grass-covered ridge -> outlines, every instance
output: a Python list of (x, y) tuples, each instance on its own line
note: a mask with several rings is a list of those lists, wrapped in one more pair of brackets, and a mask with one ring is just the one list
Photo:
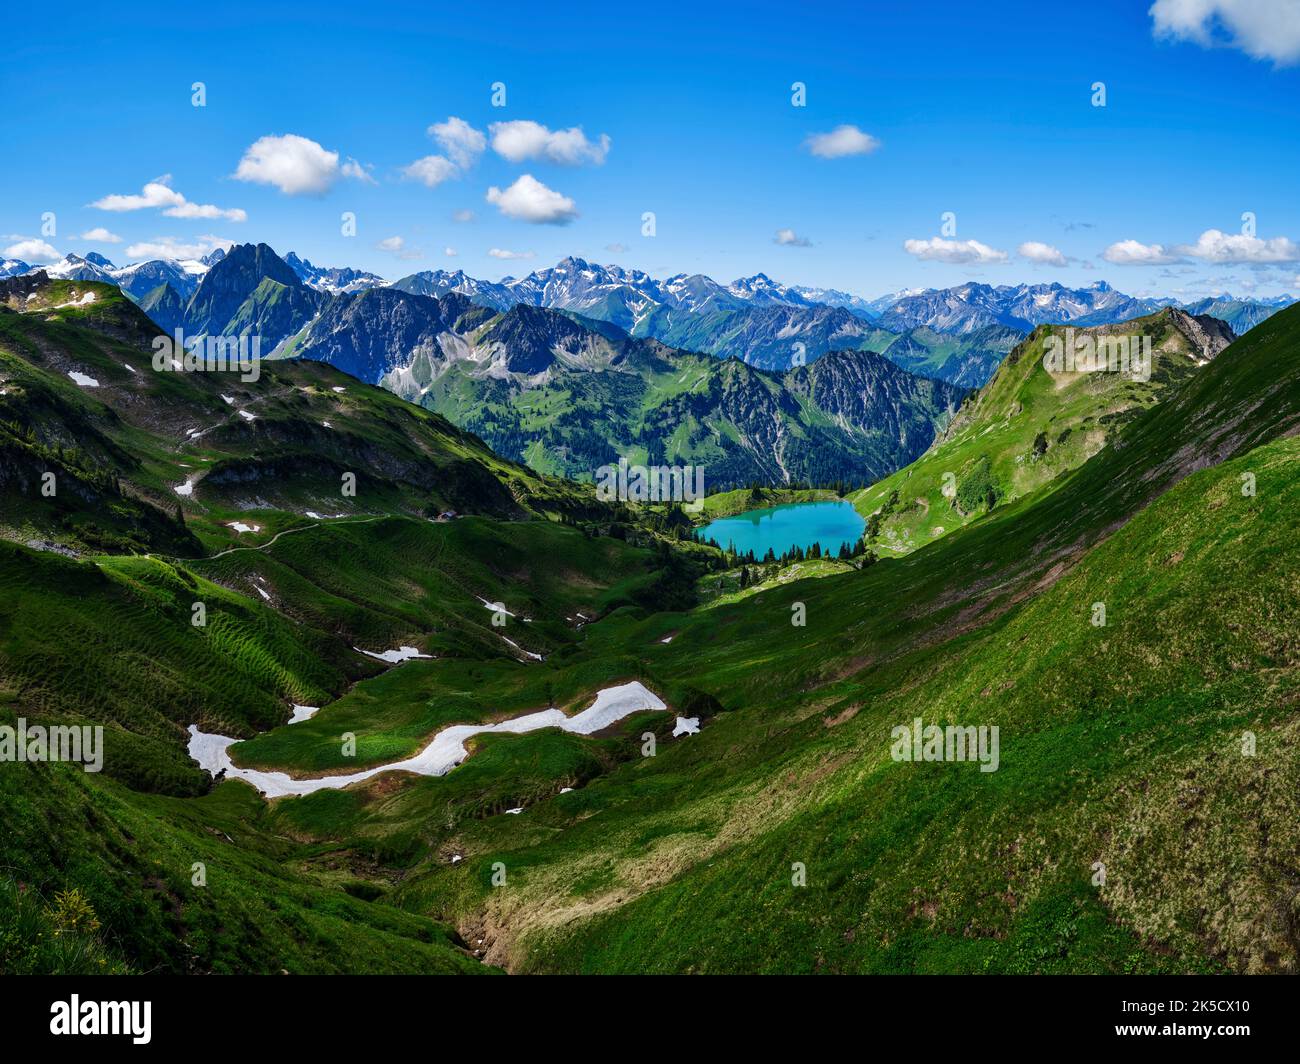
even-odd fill
[[(926, 454), (911, 465), (852, 496), (856, 507), (870, 522), (873, 548), (886, 555), (908, 553), (999, 505), (1031, 494), (1090, 459), (1127, 423), (1157, 402), (1166, 388), (1191, 376), (1206, 360), (1204, 324), (1170, 309), (1116, 325), (1077, 329), (1043, 325), (1009, 354), (989, 383), (966, 402)], [(1151, 342), (1152, 360), (1150, 375), (1109, 371), (1051, 371), (1043, 364), (1054, 344), (1087, 337), (1097, 342), (1131, 335)], [(1224, 338), (1210, 335), (1217, 348)]]

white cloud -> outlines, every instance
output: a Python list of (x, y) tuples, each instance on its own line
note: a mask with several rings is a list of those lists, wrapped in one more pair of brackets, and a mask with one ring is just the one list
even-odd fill
[(246, 212), (241, 209), (224, 209), (211, 205), (202, 205), (187, 202), (164, 210), (162, 214), (172, 217), (191, 219), (224, 219), (229, 221), (240, 222), (245, 221), (247, 217)]
[(325, 149), (321, 144), (299, 135), (286, 134), (263, 136), (253, 143), (244, 153), (233, 176), (238, 180), (274, 186), (287, 195), (321, 195), (328, 191), (342, 176), (373, 183), (372, 179), (360, 164), (350, 158), (341, 164), (339, 153)]
[(854, 125), (844, 124), (827, 133), (812, 134), (805, 140), (805, 146), (812, 154), (821, 158), (832, 159), (850, 156), (870, 154), (879, 148), (880, 142), (877, 138), (862, 131)]
[(976, 240), (954, 241), (938, 237), (926, 240), (910, 239), (904, 242), (904, 248), (908, 253), (921, 260), (938, 261), (953, 264), (988, 263), (1005, 262), (1008, 256), (1006, 252), (992, 248)]
[(486, 148), (486, 138), (483, 132), (476, 129), (460, 118), (451, 116), (444, 122), (431, 125), (426, 132), (436, 140), (453, 163), (460, 169), (467, 169)]
[(1163, 245), (1157, 244), (1145, 245), (1133, 239), (1127, 239), (1110, 244), (1101, 255), (1104, 260), (1114, 265), (1162, 265), (1180, 261), (1179, 255), (1170, 253)]
[(106, 243), (121, 243), (123, 238), (102, 227), (95, 227), (81, 234), (80, 240), (91, 241)]
[(149, 208), (159, 209), (177, 206), (186, 203), (185, 197), (168, 186), (171, 180), (170, 175), (164, 175), (154, 181), (146, 183), (140, 194), (112, 194), (93, 202), (89, 206), (97, 209), (116, 212), (132, 211)]
[(535, 258), (535, 251), (518, 252), (495, 248), (491, 248), (488, 252), (489, 256), (498, 259), (507, 260), (530, 259)]
[(605, 246), (606, 251), (613, 254), (621, 254), (625, 253), (629, 250), (628, 246), (619, 242), (615, 242)]
[(458, 250), (452, 247), (448, 246), (444, 248), (444, 255), (448, 257), (456, 257), (458, 254)]
[(408, 248), (402, 236), (396, 235), (379, 240), (376, 244), (376, 248), (389, 253), (400, 259), (410, 260), (422, 257), (422, 252), (416, 249)]
[(1226, 234), (1216, 229), (1209, 229), (1202, 233), (1194, 245), (1182, 245), (1175, 249), (1179, 253), (1205, 261), (1220, 264), (1262, 264), (1291, 263), (1300, 261), (1300, 246), (1286, 237), (1276, 237), (1267, 239), (1241, 234)]
[(1034, 263), (1059, 267), (1066, 267), (1067, 259), (1061, 251), (1052, 245), (1036, 241), (1027, 241), (1018, 246), (1018, 254)]
[(171, 187), (171, 175), (164, 175), (147, 183), (139, 194), (111, 194), (91, 203), (89, 207), (112, 212), (127, 212), (145, 209), (161, 209), (163, 214), (171, 217), (186, 218), (224, 219), (235, 222), (245, 221), (247, 217), (245, 210), (234, 208), (227, 209), (208, 204), (198, 204), (188, 201), (186, 197)]
[(793, 229), (785, 228), (778, 229), (773, 239), (778, 245), (798, 247), (812, 247), (811, 241), (803, 237), (798, 236)]
[(353, 158), (348, 158), (342, 166), (340, 171), (343, 177), (354, 179), (374, 186), (378, 183), (369, 172), (372, 166), (363, 166)]
[(30, 263), (55, 262), (62, 257), (58, 251), (45, 241), (35, 238), (20, 238), (17, 242), (7, 247), (0, 253), (6, 258), (11, 258)]
[(1225, 45), (1238, 48), (1253, 58), (1272, 60), (1278, 67), (1300, 61), (1300, 0), (1156, 0), (1149, 9), (1153, 22), (1153, 33), (1157, 36), (1192, 41), (1206, 47)]
[(185, 242), (173, 237), (158, 237), (153, 240), (131, 244), (126, 249), (126, 256), (135, 259), (173, 259), (180, 260), (201, 258), (217, 248), (227, 250), (234, 245), (232, 240), (210, 235), (198, 237), (197, 242)]
[(600, 166), (605, 160), (611, 143), (608, 135), (603, 134), (594, 142), (588, 140), (580, 127), (553, 131), (535, 121), (518, 120), (492, 124), (490, 128), (493, 150), (508, 161), (517, 163), (530, 159), (543, 159), (563, 165), (576, 166), (588, 161)]
[(529, 174), (524, 174), (504, 191), (495, 186), (490, 187), (486, 195), (487, 202), (496, 205), (503, 215), (534, 224), (569, 224), (578, 214), (573, 200), (547, 187)]
[(458, 168), (449, 160), (442, 155), (431, 155), (416, 160), (401, 169), (402, 176), (407, 179), (420, 181), (428, 187), (432, 188), (453, 177), (459, 176)]
[(467, 209), (460, 209), (453, 212), (452, 219), (455, 223), (466, 224), (475, 221), (477, 216), (473, 210)]
[(432, 189), (450, 179), (458, 177), (473, 164), (486, 147), (486, 136), (459, 117), (451, 116), (446, 121), (429, 126), (426, 132), (437, 141), (444, 153), (425, 156), (402, 168), (402, 178), (419, 181)]

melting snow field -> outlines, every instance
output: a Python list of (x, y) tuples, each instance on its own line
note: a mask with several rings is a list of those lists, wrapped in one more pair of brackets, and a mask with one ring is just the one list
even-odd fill
[(411, 659), (422, 658), (431, 658), (431, 655), (420, 653), (416, 647), (402, 646), (397, 649), (377, 653), (354, 647), (358, 652), (376, 659), (395, 664)]
[(319, 711), (319, 707), (306, 706), (295, 704), (292, 706), (293, 712), (288, 724), (295, 724), (309, 719)]
[(68, 375), (76, 384), (86, 387), (99, 387), (99, 382), (94, 378), (76, 371), (69, 371)]
[(271, 798), (306, 794), (325, 789), (338, 789), (389, 771), (405, 771), (428, 776), (442, 776), (469, 756), (463, 742), (472, 736), (487, 733), (521, 734), (549, 727), (558, 727), (573, 734), (588, 735), (601, 730), (634, 713), (645, 710), (666, 710), (666, 704), (637, 680), (623, 685), (601, 690), (590, 707), (571, 717), (554, 708), (528, 714), (491, 725), (456, 725), (441, 730), (423, 750), (411, 758), (350, 774), (311, 779), (296, 779), (285, 773), (241, 768), (233, 765), (228, 750), (238, 740), (218, 735), (203, 733), (191, 724), (188, 753), (201, 767), (215, 775), (224, 770), (228, 778), (243, 779)]
[(178, 494), (184, 496), (190, 496), (192, 493), (194, 485), (193, 479), (190, 479), (181, 485), (175, 486), (173, 490)]

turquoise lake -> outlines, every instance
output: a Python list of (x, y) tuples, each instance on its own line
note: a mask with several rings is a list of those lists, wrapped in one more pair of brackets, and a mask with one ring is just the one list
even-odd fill
[(752, 550), (756, 558), (761, 559), (770, 547), (777, 557), (796, 546), (808, 549), (818, 542), (823, 553), (837, 554), (842, 544), (854, 545), (864, 532), (865, 521), (848, 501), (841, 500), (785, 504), (769, 508), (755, 510), (716, 520), (697, 530), (697, 539), (715, 541), (725, 550), (730, 543), (739, 554)]

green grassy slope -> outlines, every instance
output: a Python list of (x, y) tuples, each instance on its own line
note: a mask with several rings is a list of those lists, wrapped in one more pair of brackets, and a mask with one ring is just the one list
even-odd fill
[[(517, 518), (533, 513), (582, 513), (592, 508), (590, 495), (563, 482), (543, 480), (520, 465), (501, 460), (478, 440), (431, 413), (317, 363), (263, 362), (257, 380), (244, 380), (238, 372), (158, 372), (151, 368), (151, 341), (158, 330), (116, 287), (95, 283), (51, 282), (19, 311), (0, 305), (0, 444), (9, 460), (0, 485), (7, 501), (4, 524), (12, 538), (50, 539), (77, 549), (128, 551), (152, 548), (183, 555), (252, 537), (255, 543), (320, 514), (435, 513), (445, 509)], [(52, 498), (41, 495), (42, 475), (51, 470), (65, 487)], [(236, 533), (233, 521), (258, 526), (258, 533)], [(355, 494), (345, 493), (344, 477), (355, 476)], [(95, 381), (94, 386), (75, 383), (72, 372)]]
[(1118, 325), (1073, 331), (1079, 335), (1139, 335), (1150, 338), (1154, 361), (1149, 381), (1116, 372), (1048, 372), (1042, 363), (1051, 343), (1067, 334), (1063, 327), (1041, 326), (1006, 358), (991, 382), (966, 402), (948, 427), (920, 460), (851, 497), (864, 518), (877, 514), (873, 547), (885, 555), (906, 553), (964, 524), (991, 507), (1025, 497), (1094, 456), (1119, 429), (1157, 401), (1167, 387), (1189, 377), (1203, 360), (1195, 342), (1169, 310)]
[[(727, 707), (705, 730), (527, 813), (467, 826), (455, 841), (467, 859), (455, 867), (432, 866), (402, 886), (404, 904), (458, 912), (462, 925), (486, 931), (490, 957), (519, 969), (600, 970), (1294, 970), (1298, 961), (1294, 933), (1295, 785), (1297, 566), (1283, 545), (1295, 535), (1300, 389), (1293, 353), (1300, 348), (1300, 314), (1287, 312), (1253, 332), (1122, 432), (1052, 493), (999, 511), (917, 553), (846, 576), (792, 585), (707, 614), (604, 627), (609, 646), (639, 647), (657, 673), (690, 674)], [(918, 715), (929, 722), (1001, 726), (1002, 767), (987, 775), (968, 765), (893, 763), (889, 729)], [(486, 870), (497, 860), (513, 870), (509, 890), (491, 888)], [(809, 626), (790, 627), (790, 605), (804, 602)], [(792, 863), (807, 865), (809, 887), (791, 887)], [(1107, 603), (1108, 625), (1091, 625), (1093, 603)], [(1093, 887), (1094, 861), (1107, 864), (1106, 886)], [(1243, 731), (1258, 741), (1255, 757), (1242, 756)], [(1244, 473), (1255, 474), (1257, 495), (1240, 494)]]
[[(481, 516), (431, 523), (408, 477), (354, 517), (312, 520), (274, 506), (250, 515), (265, 527), (242, 543), (216, 526), (222, 508), (200, 483), (186, 526), (197, 551), (74, 558), (0, 543), (0, 724), (19, 718), (106, 724), (110, 759), (101, 777), (66, 766), (0, 764), (0, 818), (22, 827), (0, 841), (0, 910), (21, 932), (0, 935), (0, 968), (223, 971), (466, 970), (481, 958), (517, 971), (1295, 971), (1297, 728), (1299, 563), (1290, 548), (1300, 511), (1300, 307), (1268, 320), (1203, 368), (1163, 382), (1158, 397), (1089, 394), (1056, 406), (1081, 419), (1130, 403), (1099, 448), (909, 554), (667, 613), (701, 571), (632, 522), (627, 542), (554, 522)], [(238, 763), (312, 774), (406, 757), (449, 722), (488, 721), (548, 706), (581, 709), (600, 688), (632, 678), (648, 684), (674, 712), (638, 715), (595, 737), (549, 732), (479, 737), (467, 762), (438, 780), (383, 774), (357, 787), (268, 803), (236, 780), (209, 789), (184, 752), (188, 722), (247, 739), (231, 749)], [(125, 452), (168, 455), (176, 432), (144, 395), (138, 415), (55, 382), (73, 342), (24, 318), (8, 363)], [(1000, 768), (892, 761), (889, 729), (919, 716), (929, 723), (1000, 727)], [(350, 382), (343, 393), (371, 455), (406, 460), (422, 439), (399, 401)], [(34, 947), (43, 909), (20, 896), (20, 880), (43, 899), (77, 888), (103, 921), (91, 944), (71, 958)], [(290, 439), (337, 394), (329, 367), (285, 367), (282, 382), (309, 392), (264, 418), (280, 425), (267, 441)], [(512, 499), (578, 492), (473, 452)], [(1044, 413), (1046, 393), (1009, 377), (980, 400)], [(351, 648), (386, 649), (404, 642), (437, 656), (388, 669)], [(290, 702), (323, 706), (310, 721), (286, 726)], [(80, 329), (87, 360), (118, 349)], [(675, 714), (700, 718), (700, 734), (672, 737)], [(481, 599), (502, 601), (513, 616), (497, 629)], [(209, 604), (206, 630), (188, 624), (194, 595)], [(1042, 430), (1013, 427), (1001, 456)], [(357, 733), (357, 757), (342, 758), (342, 732)], [(642, 757), (644, 731), (657, 735), (657, 756)], [(194, 861), (207, 865), (208, 886), (192, 884)], [(1006, 418), (979, 416), (991, 440)]]

